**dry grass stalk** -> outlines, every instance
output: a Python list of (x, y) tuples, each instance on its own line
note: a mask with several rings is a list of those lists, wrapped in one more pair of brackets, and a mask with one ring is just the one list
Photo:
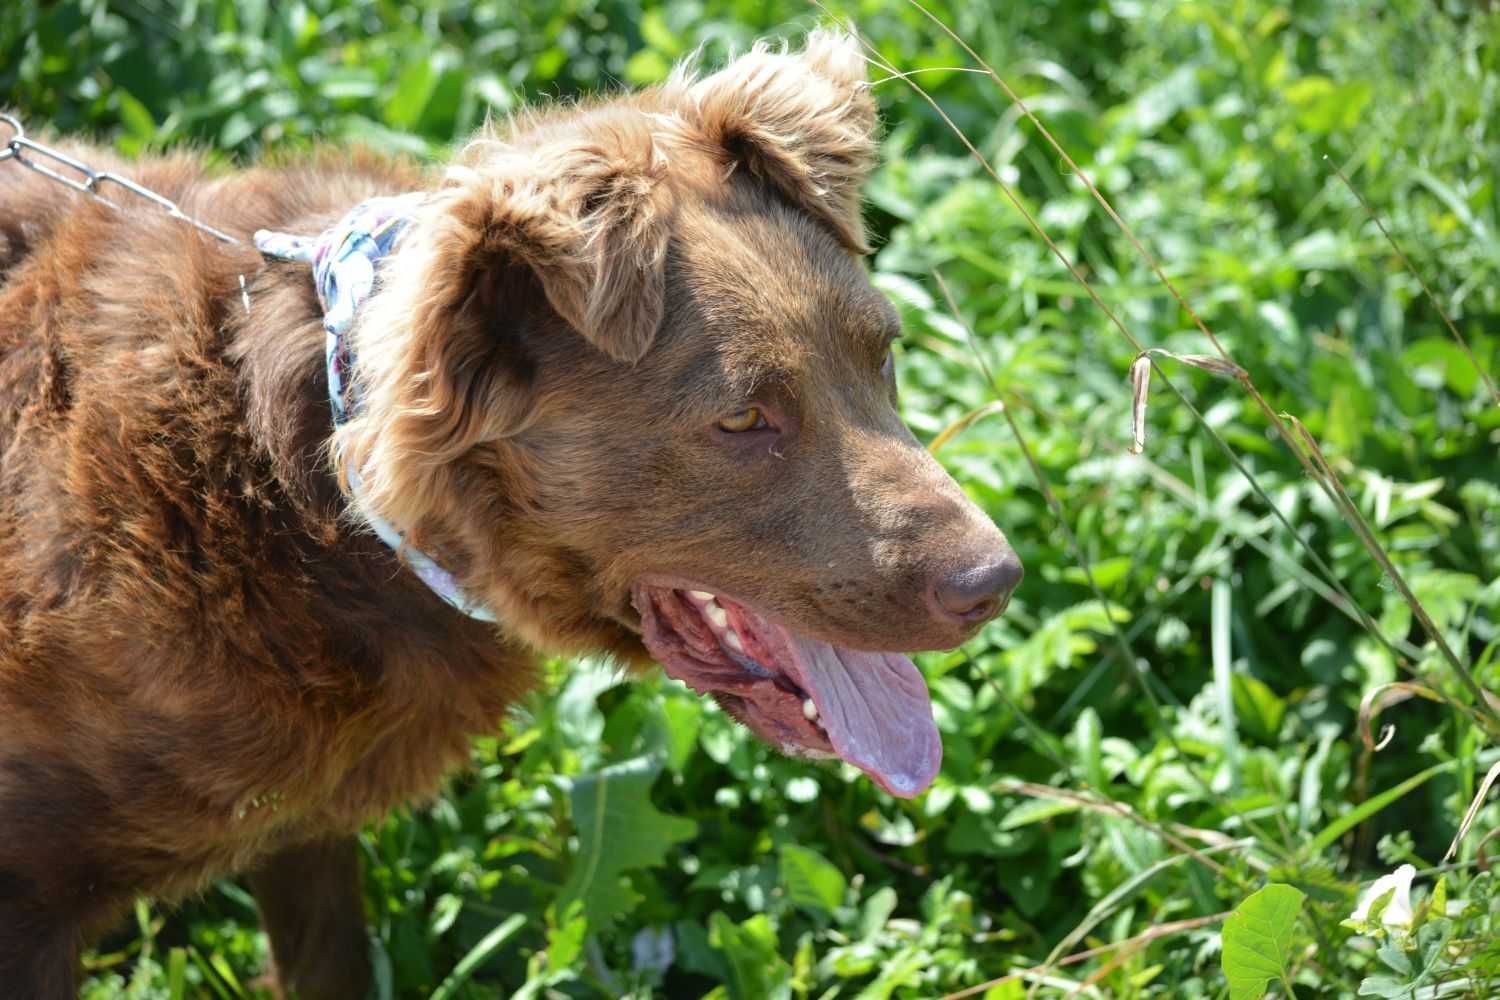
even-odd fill
[[(1229, 917), (1231, 910), (1220, 913), (1182, 920), (1155, 926), (1140, 934), (1127, 939), (1098, 946), (1066, 956), (1052, 965), (1065, 968), (1111, 952), (1123, 949), (1132, 954), (1156, 939), (1221, 922)], [(1027, 968), (984, 983), (945, 995), (941, 1000), (963, 1000), (1009, 982), (1025, 979), (1040, 974), (1044, 966)]]
[[(1445, 863), (1455, 856), (1461, 842), (1467, 834), (1475, 818), (1485, 802), (1491, 787), (1500, 777), (1500, 761), (1497, 761), (1490, 769), (1483, 780), (1462, 821), (1456, 835), (1443, 859)], [(1494, 835), (1494, 830), (1486, 836), (1485, 841)]]

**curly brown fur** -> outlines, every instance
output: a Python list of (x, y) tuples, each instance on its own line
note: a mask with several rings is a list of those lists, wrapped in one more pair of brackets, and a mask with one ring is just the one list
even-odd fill
[[(354, 333), (363, 410), (331, 441), (320, 310), (305, 266), (264, 260), (247, 245), (225, 246), (153, 210), (115, 213), (18, 168), (0, 168), (0, 981), (47, 1000), (71, 996), (77, 950), (141, 892), (176, 900), (223, 873), (254, 870), (283, 977), (308, 997), (345, 996), (364, 972), (337, 973), (359, 949), (352, 872), (336, 840), (405, 800), (430, 794), (533, 681), (535, 651), (603, 651), (632, 666), (647, 662), (629, 588), (652, 573), (710, 579), (814, 635), (872, 650), (950, 647), (978, 627), (930, 611), (930, 580), (1005, 551), (1003, 539), (899, 424), (881, 360), (897, 321), (855, 257), (864, 244), (857, 191), (873, 155), (874, 109), (851, 41), (817, 34), (801, 54), (758, 49), (703, 80), (682, 72), (658, 90), (531, 117), (476, 140), (439, 176), (368, 154), (321, 152), (297, 163), (214, 178), (189, 154), (122, 166), (97, 149), (73, 147), (79, 157), (117, 168), (244, 240), (257, 228), (316, 233), (366, 196), (430, 191)], [(362, 525), (368, 513), (386, 517), (498, 613), (498, 627), (459, 616)], [(725, 437), (714, 421), (751, 403), (778, 414), (780, 443)], [(332, 881), (303, 902), (335, 909), (299, 914), (295, 895), (311, 865)], [(344, 492), (352, 468), (364, 479), (358, 497)]]

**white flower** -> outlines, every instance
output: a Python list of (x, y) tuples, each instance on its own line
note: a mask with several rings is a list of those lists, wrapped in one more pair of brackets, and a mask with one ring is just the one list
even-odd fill
[(1388, 928), (1409, 929), (1413, 921), (1410, 897), (1411, 884), (1416, 873), (1414, 866), (1405, 863), (1392, 873), (1381, 877), (1365, 892), (1350, 919), (1357, 923), (1367, 922), (1372, 904), (1382, 896), (1391, 892), (1390, 899), (1381, 914), (1381, 922)]

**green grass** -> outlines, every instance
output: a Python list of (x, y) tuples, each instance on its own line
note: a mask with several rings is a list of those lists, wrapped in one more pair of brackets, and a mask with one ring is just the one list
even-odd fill
[[(835, 3), (902, 78), (876, 85), (887, 128), (883, 166), (869, 187), (876, 281), (903, 309), (902, 408), (939, 456), (1017, 545), (1029, 574), (1009, 613), (961, 651), (923, 659), (947, 753), (934, 790), (910, 804), (886, 797), (853, 772), (780, 759), (680, 686), (657, 679), (625, 684), (599, 664), (552, 664), (552, 683), (474, 750), (474, 769), (431, 805), (396, 814), (361, 838), (382, 997), (813, 997), (1230, 996), (1220, 962), (1222, 916), (1270, 882), (1307, 894), (1286, 941), (1286, 981), (1304, 998), (1371, 995), (1487, 997), (1500, 988), (1500, 896), (1478, 844), (1500, 825), (1500, 805), (1483, 805), (1452, 863), (1442, 856), (1496, 756), (1500, 727), (1478, 693), (1500, 691), (1500, 408), (1487, 383), (1500, 378), (1500, 13), (1464, 2), (1052, 2), (931, 6), (1046, 125), (1066, 159), (944, 31), (904, 0)], [(0, 18), (0, 92), (34, 125), (97, 132), (128, 152), (191, 140), (239, 162), (322, 138), (438, 155), (493, 108), (654, 79), (700, 43), (712, 60), (762, 34), (796, 35), (826, 15), (790, 0), (574, 0), (450, 3), (332, 0), (297, 3), (98, 1), (12, 6)], [(248, 996), (265, 954), (250, 897), (229, 881), (176, 911), (148, 907), (94, 953), (88, 997)], [(1448, 906), (1405, 935), (1378, 941), (1345, 925), (1360, 885), (1406, 861), (1417, 866), (1419, 902), (1442, 881)], [(1237, 364), (1248, 382), (1156, 353), (1142, 455), (1133, 455), (1131, 366), (1141, 347)], [(1161, 275), (1093, 197), (1069, 157), (1129, 226)], [(1361, 703), (1399, 696), (1401, 681), (1423, 693), (1362, 719)], [(624, 836), (652, 846), (629, 860), (599, 855)], [(1098, 296), (1097, 303), (1026, 219), (1030, 215)], [(1378, 752), (1360, 739), (1361, 725), (1395, 732)], [(911, 83), (930, 94), (987, 168)], [(1409, 264), (1370, 219), (1376, 212)]]

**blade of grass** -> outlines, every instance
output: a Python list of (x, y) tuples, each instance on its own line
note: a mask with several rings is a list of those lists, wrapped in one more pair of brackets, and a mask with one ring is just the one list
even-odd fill
[(429, 1000), (450, 1000), (478, 967), (524, 926), (526, 917), (517, 913), (493, 929), (466, 954), (431, 995)]
[(1230, 625), (1231, 603), (1231, 591), (1229, 581), (1220, 575), (1212, 584), (1210, 606), (1211, 658), (1215, 690), (1223, 733), (1224, 751), (1237, 787), (1240, 758), (1236, 711), (1233, 696)]
[(185, 988), (186, 978), (187, 952), (182, 947), (171, 948), (168, 957), (167, 978), (168, 1000), (184, 1000), (186, 993)]
[(237, 1000), (244, 995), (236, 987), (235, 992), (231, 993), (215, 967), (219, 964), (223, 964), (222, 959), (216, 956), (218, 963), (211, 962), (196, 946), (190, 946), (190, 956), (201, 972), (206, 983), (221, 1000)]
[(1304, 853), (1310, 856), (1330, 846), (1347, 832), (1437, 776), (1454, 770), (1461, 761), (1455, 759), (1432, 766), (1360, 804), (1359, 806), (1330, 823), (1307, 843)]

